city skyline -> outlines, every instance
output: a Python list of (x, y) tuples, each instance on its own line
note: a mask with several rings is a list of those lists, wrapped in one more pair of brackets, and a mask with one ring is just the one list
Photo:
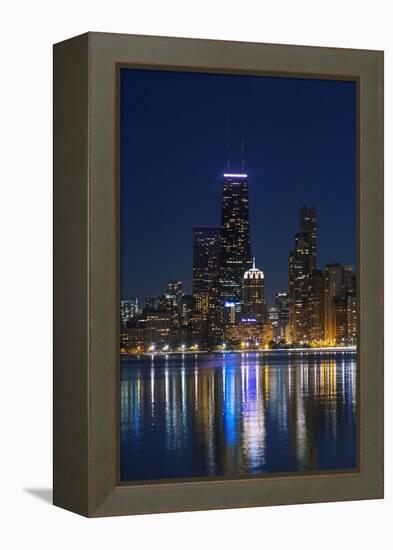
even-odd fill
[(299, 212), (298, 225), (293, 234), (294, 242), (288, 253), (287, 289), (276, 289), (274, 307), (269, 307), (265, 298), (265, 273), (257, 267), (251, 251), (251, 234), (249, 220), (248, 175), (244, 173), (226, 173), (222, 175), (221, 226), (193, 227), (193, 274), (192, 295), (186, 292), (182, 281), (173, 280), (158, 294), (146, 298), (143, 305), (139, 305), (138, 297), (121, 301), (121, 350), (128, 353), (146, 351), (157, 352), (206, 350), (266, 349), (292, 347), (357, 346), (357, 295), (356, 272), (353, 265), (330, 263), (318, 270), (318, 216), (315, 207), (302, 206)]
[[(182, 280), (187, 294), (192, 290), (192, 228), (198, 226), (216, 226), (221, 223), (216, 206), (221, 197), (221, 183), (217, 180), (227, 160), (227, 122), (230, 118), (230, 169), (240, 171), (240, 140), (245, 137), (245, 167), (249, 182), (251, 239), (252, 253), (266, 277), (265, 293), (268, 304), (273, 305), (275, 291), (288, 290), (287, 261), (288, 250), (293, 246), (293, 228), (297, 225), (298, 209), (302, 204), (314, 205), (319, 213), (319, 265), (338, 262), (356, 266), (356, 169), (355, 152), (356, 134), (354, 88), (350, 82), (197, 74), (126, 70), (122, 75), (122, 234), (122, 299), (137, 295), (142, 303), (145, 297), (157, 294), (172, 279)], [(183, 99), (179, 107), (203, 94), (197, 105), (199, 115), (183, 114), (178, 121), (174, 116), (180, 93)], [(212, 117), (208, 132), (201, 132), (201, 125), (207, 117)], [(285, 119), (281, 111), (289, 96), (292, 109), (286, 108)], [(170, 92), (166, 85), (169, 81), (177, 84), (175, 93)], [(148, 163), (143, 150), (148, 150), (156, 162)], [(238, 108), (230, 109), (234, 95), (240, 100)], [(223, 92), (229, 83), (233, 92), (229, 98)], [(187, 144), (184, 139), (186, 125), (190, 129)], [(131, 101), (136, 105), (142, 106), (137, 113)], [(205, 105), (207, 89), (211, 97)], [(247, 102), (240, 101), (247, 96)]]

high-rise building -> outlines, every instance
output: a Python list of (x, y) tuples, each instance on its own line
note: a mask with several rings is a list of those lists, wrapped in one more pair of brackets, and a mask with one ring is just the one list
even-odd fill
[(277, 329), (278, 335), (277, 334), (278, 340), (287, 340), (288, 336), (289, 324), (289, 296), (288, 292), (284, 291), (278, 291), (275, 295), (275, 307), (277, 311), (278, 319), (278, 325)]
[(334, 343), (337, 345), (347, 345), (347, 330), (348, 326), (347, 319), (347, 299), (345, 293), (340, 293), (334, 300), (335, 324), (335, 336)]
[(138, 298), (134, 297), (127, 300), (121, 300), (121, 310), (120, 308), (121, 315), (121, 323), (124, 328), (129, 321), (138, 315), (139, 311)]
[(193, 231), (193, 292), (195, 312), (193, 324), (194, 328), (193, 330), (195, 338), (197, 337), (197, 332), (200, 331), (200, 341), (205, 341), (208, 345), (218, 343), (221, 338), (221, 314), (219, 298), (219, 265), (220, 243), (221, 227), (209, 226), (207, 227), (195, 227)]
[(353, 270), (352, 266), (343, 266), (343, 284), (342, 289), (338, 292), (334, 298), (335, 328), (335, 343), (341, 345), (356, 345), (357, 341), (357, 307), (356, 284), (356, 275)]
[(324, 274), (319, 270), (314, 270), (309, 277), (308, 292), (308, 305), (309, 327), (309, 341), (316, 343), (321, 343), (324, 339)]
[[(345, 289), (345, 279), (346, 273), (343, 265), (336, 263), (326, 265), (324, 273), (324, 340), (329, 343), (335, 343), (337, 339), (337, 332), (341, 333), (341, 326), (343, 322), (343, 318), (342, 313), (343, 309), (342, 300)], [(339, 320), (339, 327), (337, 324), (337, 320)], [(337, 311), (340, 314), (337, 316)], [(341, 341), (341, 336), (338, 337)]]
[(242, 322), (254, 322), (258, 324), (263, 324), (265, 317), (264, 279), (264, 273), (255, 267), (255, 259), (253, 259), (253, 266), (243, 274), (243, 294), (241, 310)]
[(309, 310), (308, 297), (309, 279), (312, 272), (316, 269), (317, 263), (317, 224), (316, 211), (314, 207), (310, 208), (303, 207), (300, 212), (300, 220), (299, 227), (300, 231), (295, 234), (295, 248), (290, 252), (289, 259), (289, 287), (290, 309), (290, 330), (292, 342), (299, 342), (308, 341), (309, 337)]
[(250, 235), (248, 193), (248, 174), (239, 174), (225, 173), (223, 179), (221, 229), (219, 275), (220, 295), (221, 306), (223, 310), (223, 319), (224, 325), (231, 316), (233, 308), (239, 313), (243, 295), (243, 281), (244, 273), (252, 267)]
[(193, 230), (193, 294), (195, 298), (198, 295), (209, 295), (214, 284), (217, 284), (218, 278), (220, 243), (220, 235), (221, 227), (207, 226), (209, 227), (195, 227)]
[(309, 209), (304, 205), (300, 212), (300, 232), (306, 237), (305, 241), (307, 249), (306, 254), (307, 258), (306, 263), (306, 270), (309, 274), (317, 268), (317, 224), (316, 209), (313, 207)]
[(180, 303), (180, 322), (181, 326), (187, 326), (190, 324), (194, 307), (194, 298), (192, 294), (183, 294)]
[(179, 306), (182, 297), (184, 293), (183, 292), (183, 283), (180, 281), (169, 281), (166, 294), (167, 297), (172, 300), (172, 301), (175, 306)]
[(353, 272), (352, 276), (347, 283), (347, 343), (350, 345), (356, 345), (357, 341), (357, 289), (356, 274)]

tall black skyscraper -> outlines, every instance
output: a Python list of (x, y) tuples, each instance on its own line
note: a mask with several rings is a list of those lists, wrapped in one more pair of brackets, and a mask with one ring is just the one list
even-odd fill
[(248, 193), (248, 176), (244, 174), (237, 174), (225, 173), (223, 180), (222, 209), (221, 238), (220, 243), (220, 300), (223, 307), (235, 304), (240, 304), (242, 300), (243, 282), (244, 273), (252, 267), (252, 261), (250, 237)]

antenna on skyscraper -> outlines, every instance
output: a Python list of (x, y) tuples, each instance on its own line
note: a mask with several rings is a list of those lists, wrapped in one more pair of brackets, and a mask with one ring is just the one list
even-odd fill
[(227, 121), (226, 138), (227, 159), (227, 169), (229, 173), (230, 167), (230, 122), (228, 117)]
[(244, 138), (241, 138), (241, 169), (243, 173), (244, 171), (244, 152), (245, 142)]

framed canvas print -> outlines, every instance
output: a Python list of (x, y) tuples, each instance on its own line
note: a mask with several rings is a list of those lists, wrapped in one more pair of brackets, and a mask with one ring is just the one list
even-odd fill
[(54, 46), (54, 504), (91, 517), (114, 515), (377, 498), (383, 497), (383, 52), (90, 33), (59, 43)]

